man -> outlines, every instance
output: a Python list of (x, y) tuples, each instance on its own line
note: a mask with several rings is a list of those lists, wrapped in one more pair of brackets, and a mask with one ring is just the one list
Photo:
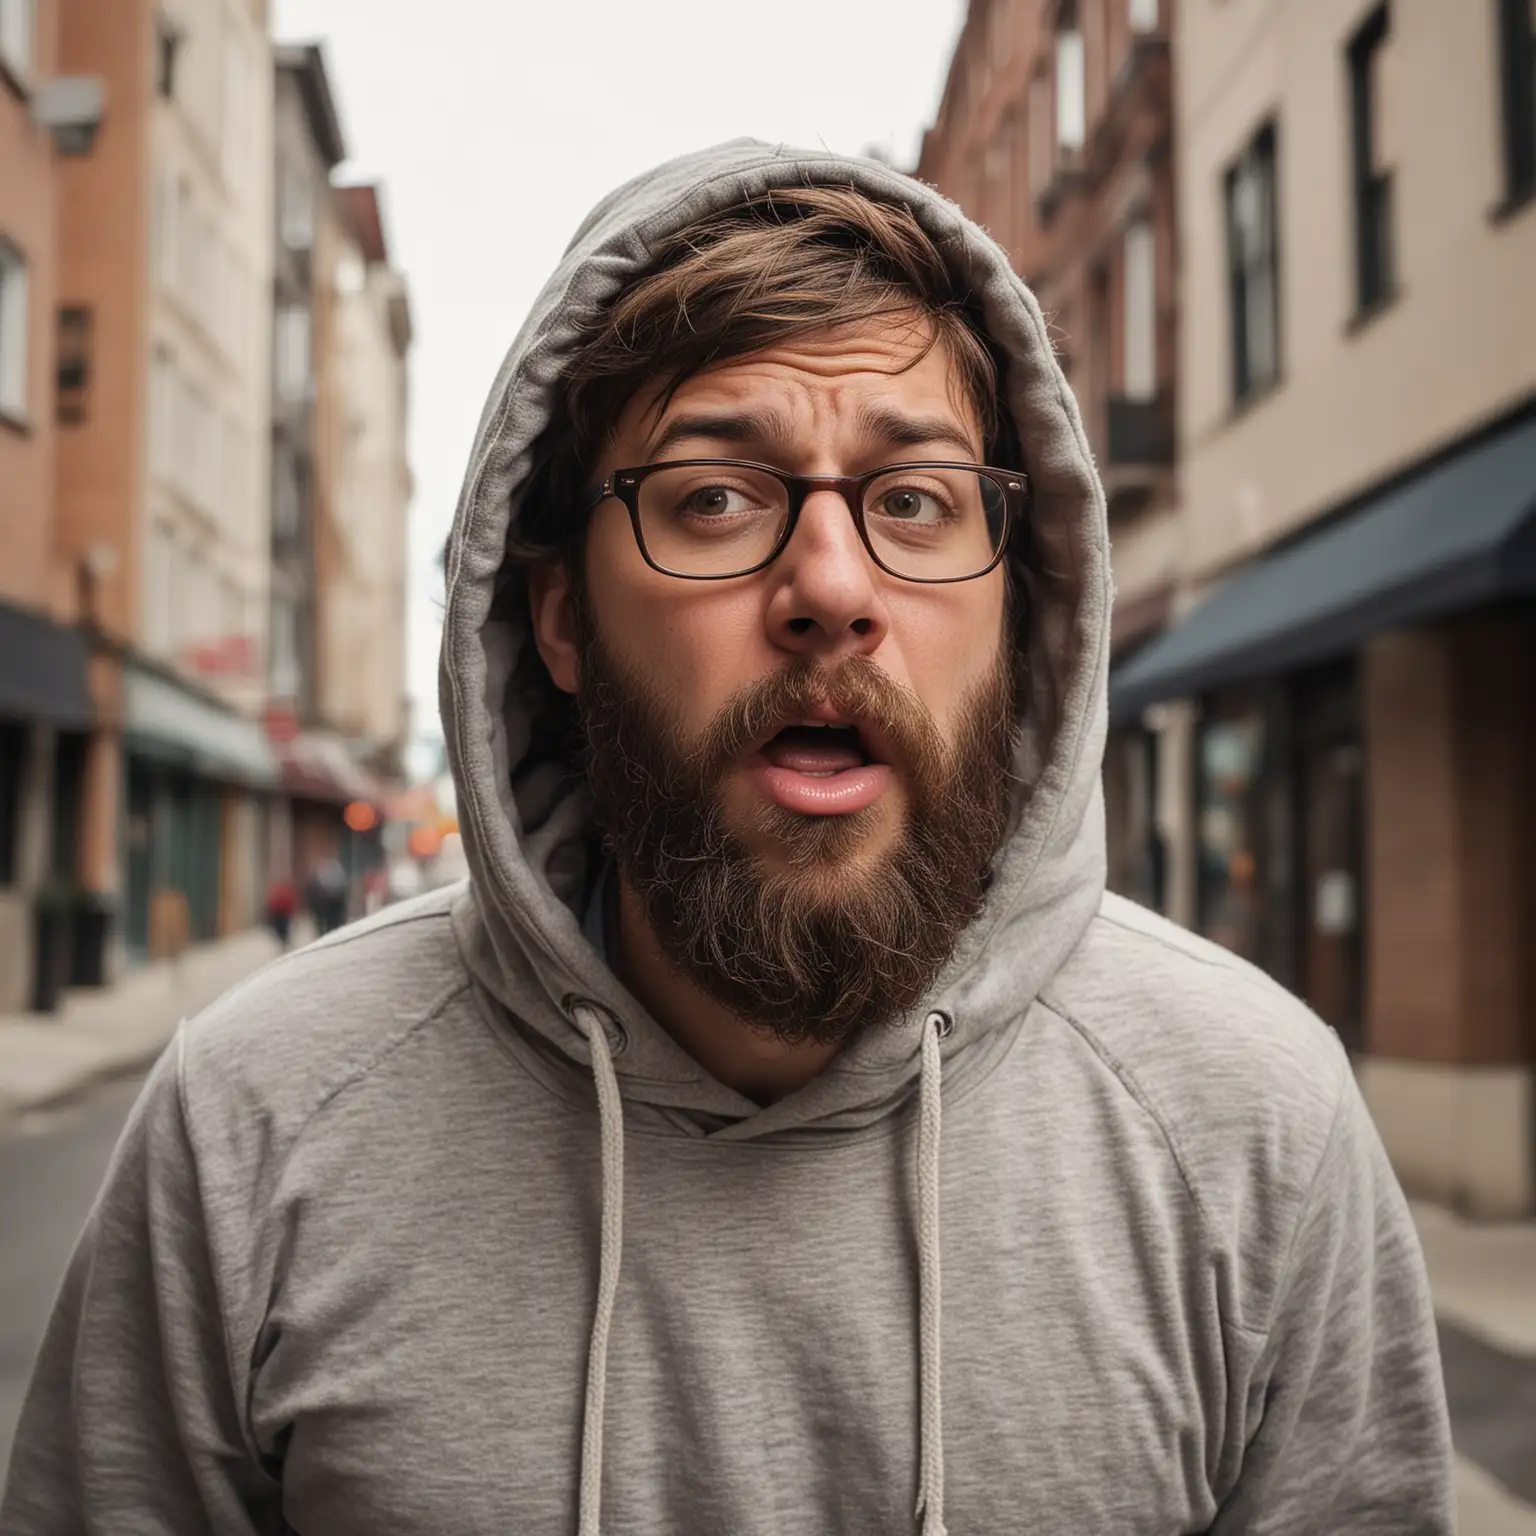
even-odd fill
[(510, 353), (485, 414), (450, 548), (442, 703), (472, 878), (277, 963), (183, 1029), (144, 1091), (64, 1288), (23, 1417), (3, 1531), (838, 1533), (1450, 1532), (1450, 1449), (1427, 1286), (1409, 1217), (1336, 1040), (1284, 992), (1237, 960), (1104, 893), (1100, 791), (1109, 590), (1103, 496), (1037, 306), (988, 239), (930, 190), (873, 164), (739, 143), (666, 166), (607, 199), (581, 231)]

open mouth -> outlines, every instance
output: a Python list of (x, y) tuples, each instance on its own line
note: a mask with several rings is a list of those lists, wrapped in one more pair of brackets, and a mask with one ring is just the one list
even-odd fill
[(857, 726), (853, 724), (800, 723), (785, 726), (760, 749), (762, 757), (772, 765), (814, 777), (825, 778), (868, 765), (873, 760), (864, 744)]
[(825, 718), (808, 718), (786, 724), (760, 746), (750, 762), (756, 779), (765, 796), (784, 808), (808, 814), (847, 814), (872, 804), (887, 787), (891, 773), (878, 742), (861, 722), (829, 716)]

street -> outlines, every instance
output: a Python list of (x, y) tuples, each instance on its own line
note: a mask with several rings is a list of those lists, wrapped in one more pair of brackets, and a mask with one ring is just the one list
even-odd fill
[[(34, 1354), (62, 1273), (138, 1087), (137, 1079), (111, 1084), (70, 1107), (34, 1118), (0, 1140), (0, 1463), (6, 1465)], [(1461, 1536), (1536, 1536), (1536, 1359), (1517, 1357), (1495, 1349), (1466, 1330), (1442, 1320), (1441, 1343), (1460, 1465)]]

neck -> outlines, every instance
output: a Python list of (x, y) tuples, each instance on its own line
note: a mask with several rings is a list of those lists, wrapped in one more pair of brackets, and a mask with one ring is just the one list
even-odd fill
[(638, 897), (621, 877), (616, 965), (621, 980), (684, 1051), (720, 1082), (760, 1104), (769, 1104), (799, 1089), (818, 1075), (838, 1052), (838, 1045), (813, 1042), (789, 1044), (750, 1026), (680, 973), (663, 954)]

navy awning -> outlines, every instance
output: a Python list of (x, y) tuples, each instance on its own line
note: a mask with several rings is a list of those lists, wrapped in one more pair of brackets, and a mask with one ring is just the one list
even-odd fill
[(1132, 721), (1148, 705), (1294, 669), (1347, 653), (1379, 631), (1441, 617), (1517, 595), (1536, 595), (1536, 416), (1530, 416), (1368, 498), (1352, 512), (1245, 567), (1179, 623), (1136, 655), (1111, 680), (1111, 712), (1116, 721)]
[(87, 679), (88, 648), (82, 632), (56, 624), (42, 616), (0, 602), (0, 716), (47, 722), (63, 730), (86, 731), (92, 728), (95, 713)]

